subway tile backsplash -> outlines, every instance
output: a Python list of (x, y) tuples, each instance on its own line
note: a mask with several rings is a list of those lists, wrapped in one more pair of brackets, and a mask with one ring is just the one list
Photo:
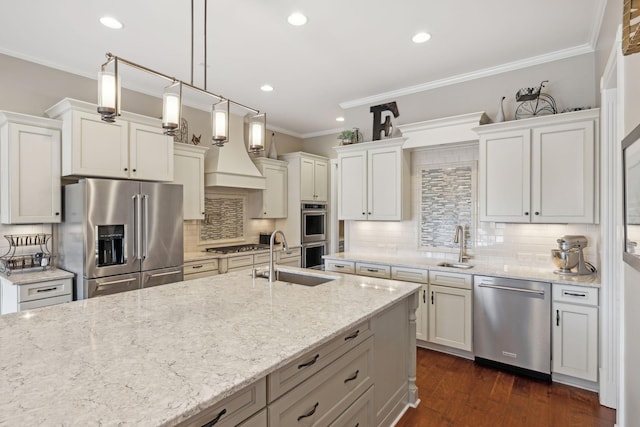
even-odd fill
[[(419, 256), (450, 259), (457, 259), (458, 251), (457, 246), (453, 244), (454, 232), (443, 233), (434, 240), (435, 245), (431, 247), (424, 245), (420, 237), (425, 213), (420, 212), (422, 184), (423, 177), (421, 171), (427, 169), (437, 169), (437, 165), (470, 162), (478, 162), (478, 147), (477, 143), (454, 147), (433, 148), (412, 152), (411, 190), (412, 212), (411, 219), (400, 222), (351, 221), (344, 225), (348, 236), (346, 251), (385, 254), (414, 257)], [(563, 235), (586, 235), (590, 245), (585, 251), (585, 259), (599, 267), (599, 226), (592, 224), (521, 224), (482, 222), (478, 221), (477, 185), (473, 185), (473, 207), (468, 238), (472, 239), (465, 252), (475, 260), (500, 264), (511, 264), (554, 269), (550, 250), (557, 248), (556, 240)], [(451, 214), (451, 218), (437, 217), (437, 220), (447, 224), (456, 222), (455, 214)], [(449, 192), (453, 189), (449, 188), (443, 191)], [(477, 175), (477, 167), (473, 173)]]

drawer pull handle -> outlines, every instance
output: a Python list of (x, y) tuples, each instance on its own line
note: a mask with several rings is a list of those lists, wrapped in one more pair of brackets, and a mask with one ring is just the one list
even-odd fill
[(345, 341), (348, 341), (357, 338), (359, 334), (359, 330), (356, 330), (354, 333), (344, 338)]
[(380, 272), (378, 271), (380, 270), (376, 269), (367, 268), (367, 271), (370, 272), (376, 272), (374, 273)]
[(359, 370), (355, 370), (357, 371), (350, 377), (344, 380), (344, 382), (345, 384), (358, 378)]
[(195, 265), (190, 268), (194, 269), (198, 269), (203, 268), (203, 265)]
[(316, 402), (312, 409), (308, 412), (307, 413), (300, 416), (297, 419), (298, 422), (305, 418), (312, 416), (316, 411), (319, 404), (319, 402)]
[(314, 358), (308, 362), (298, 365), (298, 369), (306, 368), (307, 367), (311, 366), (316, 363), (316, 362), (319, 358), (319, 354), (316, 354)]
[(211, 427), (218, 423), (222, 417), (223, 416), (227, 413), (226, 409), (223, 409), (213, 420), (203, 425), (202, 427)]
[(57, 287), (49, 287), (51, 288), (47, 288), (39, 289), (35, 292), (39, 293), (44, 292), (48, 292), (57, 290)]
[(559, 310), (556, 310), (556, 326), (559, 326), (560, 324), (560, 319)]
[(578, 297), (582, 297), (583, 298), (587, 296), (585, 293), (580, 293), (567, 291), (563, 291), (563, 295), (568, 296)]
[(338, 268), (345, 268), (345, 266), (343, 265), (336, 264), (335, 267)]

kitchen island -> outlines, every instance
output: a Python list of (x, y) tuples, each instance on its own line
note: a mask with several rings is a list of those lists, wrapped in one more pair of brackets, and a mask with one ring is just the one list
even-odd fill
[[(269, 284), (266, 279), (252, 277), (250, 269), (223, 275), (111, 295), (35, 310), (0, 316), (0, 425), (113, 425), (158, 426), (176, 425), (246, 388), (269, 377), (310, 351), (325, 346), (362, 323), (370, 325), (374, 353), (379, 360), (372, 370), (373, 384), (367, 392), (376, 391), (375, 379), (386, 373), (385, 359), (400, 359), (405, 378), (396, 402), (384, 402), (385, 409), (392, 407), (395, 412), (381, 413), (381, 407), (375, 407), (374, 419), (388, 421), (407, 405), (415, 405), (418, 399), (415, 384), (415, 313), (419, 284), (331, 273), (335, 280), (313, 287), (280, 282)], [(400, 347), (385, 346), (385, 338), (406, 337)], [(400, 328), (385, 321), (400, 312)]]

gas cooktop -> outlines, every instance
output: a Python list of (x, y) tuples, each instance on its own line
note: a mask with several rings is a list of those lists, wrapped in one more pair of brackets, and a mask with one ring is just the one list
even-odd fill
[(216, 247), (206, 248), (206, 252), (216, 253), (221, 254), (225, 254), (255, 251), (269, 249), (269, 245), (263, 244), (246, 244), (244, 245), (240, 245), (221, 247)]

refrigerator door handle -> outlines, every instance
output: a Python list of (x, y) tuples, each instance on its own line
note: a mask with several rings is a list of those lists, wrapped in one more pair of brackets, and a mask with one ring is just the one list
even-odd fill
[(133, 206), (133, 241), (134, 239), (132, 254), (133, 259), (139, 259), (140, 250), (139, 245), (140, 245), (139, 232), (139, 226), (138, 222), (139, 214), (139, 207), (138, 194), (132, 196)]
[(143, 225), (141, 229), (142, 231), (142, 258), (143, 260), (147, 258), (148, 246), (148, 236), (149, 214), (149, 195), (143, 193), (142, 197), (143, 203)]

